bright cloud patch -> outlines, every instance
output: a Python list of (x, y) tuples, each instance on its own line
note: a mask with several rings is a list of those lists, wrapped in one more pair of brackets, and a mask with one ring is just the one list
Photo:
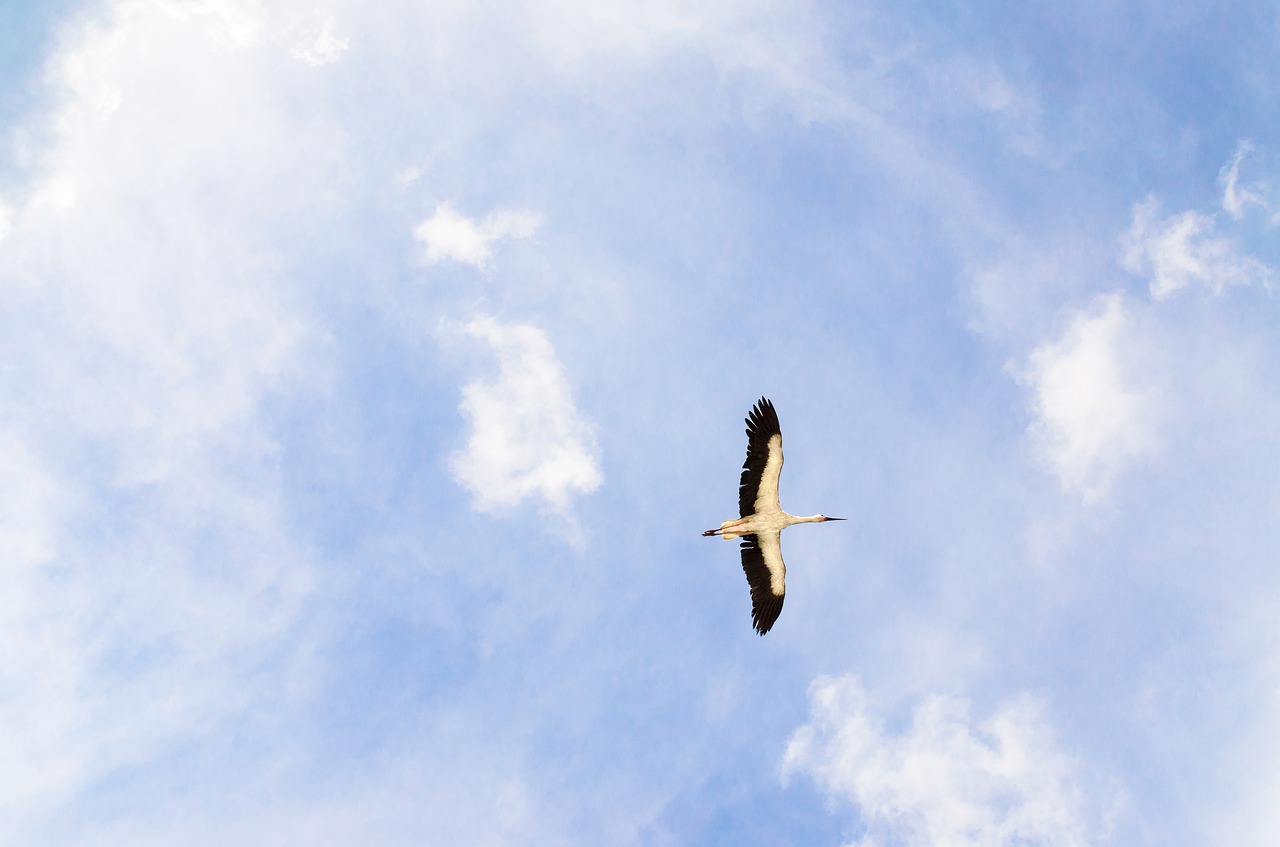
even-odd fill
[(1074, 763), (1058, 749), (1036, 703), (1026, 698), (1003, 704), (988, 721), (974, 722), (965, 701), (945, 696), (930, 696), (917, 707), (908, 725), (898, 731), (887, 728), (855, 678), (822, 678), (811, 687), (812, 718), (791, 737), (784, 759), (784, 775), (805, 772), (833, 798), (854, 804), (865, 829), (856, 846), (903, 845), (907, 847), (1079, 847), (1089, 843), (1081, 793), (1074, 785)]
[(302, 40), (291, 49), (290, 55), (307, 64), (316, 66), (335, 63), (349, 47), (349, 39), (336, 36), (337, 21), (332, 15), (323, 15), (317, 25), (305, 33)]
[(511, 237), (530, 238), (538, 227), (538, 217), (527, 211), (499, 209), (492, 211), (478, 224), (455, 210), (450, 203), (441, 203), (432, 216), (415, 228), (414, 236), (426, 245), (428, 261), (434, 263), (449, 259), (483, 268), (490, 258), (492, 245), (498, 240)]
[(1154, 448), (1155, 439), (1153, 423), (1154, 403), (1150, 393), (1136, 387), (1127, 372), (1124, 352), (1128, 319), (1119, 295), (1100, 297), (1101, 311), (1079, 314), (1059, 340), (1033, 350), (1024, 380), (1034, 392), (1034, 407), (1037, 418), (1030, 430), (1045, 458), (1066, 487), (1078, 490), (1089, 500), (1105, 491), (1114, 474), (1125, 462)]
[[(1275, 281), (1275, 272), (1255, 257), (1241, 252), (1233, 242), (1215, 234), (1214, 218), (1192, 210), (1161, 218), (1158, 202), (1152, 197), (1134, 207), (1133, 223), (1126, 237), (1123, 266), (1133, 274), (1150, 276), (1150, 293), (1155, 300), (1162, 300), (1192, 285), (1203, 285), (1219, 295), (1228, 286), (1256, 284), (1271, 287)], [(1224, 195), (1224, 203), (1230, 202), (1243, 209), (1244, 200), (1235, 193), (1230, 201)]]
[(461, 408), (473, 427), (466, 449), (452, 460), (455, 477), (474, 494), (476, 509), (491, 511), (514, 506), (530, 497), (541, 497), (557, 511), (567, 513), (572, 494), (593, 492), (603, 480), (597, 459), (598, 452), (589, 428), (576, 411), (564, 370), (547, 336), (540, 329), (523, 325), (502, 325), (489, 318), (478, 318), (464, 327), (469, 334), (490, 344), (499, 361), (499, 373), (494, 383), (474, 382), (464, 388)]
[(272, 53), (255, 47), (263, 23), (253, 4), (114, 4), (107, 23), (70, 29), (49, 61), (48, 134), (31, 154), (32, 189), (0, 214), (8, 237), (1, 241), (0, 393), (7, 399), (0, 424), (0, 615), (6, 645), (0, 657), (0, 842), (11, 842), (29, 815), (121, 765), (143, 762), (164, 740), (205, 727), (263, 693), (243, 682), (266, 662), (262, 647), (289, 624), (307, 590), (308, 566), (281, 524), (279, 475), (259, 402), (302, 366), (307, 327), (294, 308), (298, 298), (270, 241), (282, 210), (309, 209), (331, 181), (324, 154), (335, 142), (320, 120), (303, 127), (279, 111)]

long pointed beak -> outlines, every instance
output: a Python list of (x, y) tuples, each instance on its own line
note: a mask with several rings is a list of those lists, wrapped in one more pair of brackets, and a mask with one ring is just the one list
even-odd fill
[(826, 517), (827, 522), (828, 521), (841, 521), (846, 520), (848, 519), (836, 517)]

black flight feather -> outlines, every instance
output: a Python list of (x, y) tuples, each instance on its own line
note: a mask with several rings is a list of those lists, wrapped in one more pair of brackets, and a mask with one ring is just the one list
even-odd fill
[(781, 434), (778, 418), (773, 403), (762, 396), (755, 405), (746, 419), (748, 442), (747, 454), (740, 480), (739, 502), (740, 508), (740, 517), (748, 517), (754, 513), (756, 496), (768, 458), (768, 443), (772, 436)]
[(785, 595), (775, 595), (772, 590), (772, 576), (764, 560), (763, 553), (759, 546), (757, 534), (742, 536), (740, 547), (743, 568), (749, 583), (752, 602), (752, 618), (755, 629), (762, 636), (769, 631), (781, 613)]

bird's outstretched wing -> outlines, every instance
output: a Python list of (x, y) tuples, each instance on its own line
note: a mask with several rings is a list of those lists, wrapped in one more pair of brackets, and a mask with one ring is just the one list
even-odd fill
[(779, 616), (783, 606), (785, 591), (785, 566), (780, 549), (780, 532), (767, 532), (744, 536), (741, 541), (741, 555), (743, 567), (751, 592), (753, 625), (760, 635), (767, 633)]
[(740, 480), (740, 517), (747, 517), (761, 510), (762, 504), (778, 509), (778, 480), (783, 463), (782, 440), (778, 418), (773, 403), (762, 396), (746, 418), (748, 442), (747, 454)]

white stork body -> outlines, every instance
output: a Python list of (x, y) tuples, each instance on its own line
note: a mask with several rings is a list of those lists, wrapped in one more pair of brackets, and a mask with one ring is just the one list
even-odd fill
[(785, 528), (798, 523), (812, 523), (843, 519), (817, 515), (802, 517), (793, 516), (781, 509), (778, 494), (779, 478), (783, 463), (782, 438), (776, 411), (769, 400), (761, 397), (747, 417), (748, 450), (740, 482), (740, 519), (723, 521), (718, 529), (704, 531), (703, 536), (719, 536), (726, 539), (742, 538), (741, 547), (742, 564), (751, 589), (753, 625), (761, 636), (768, 632), (780, 614), (785, 596), (785, 563), (781, 554), (780, 533)]

